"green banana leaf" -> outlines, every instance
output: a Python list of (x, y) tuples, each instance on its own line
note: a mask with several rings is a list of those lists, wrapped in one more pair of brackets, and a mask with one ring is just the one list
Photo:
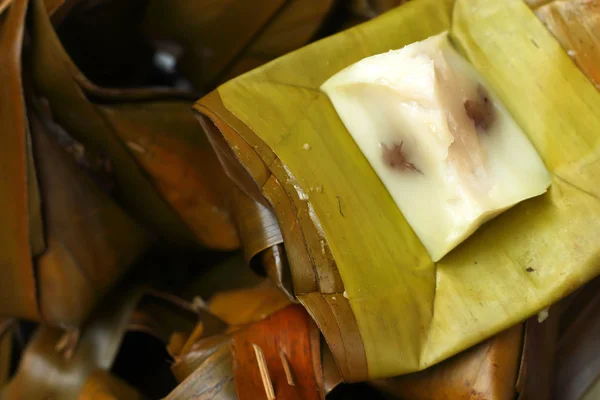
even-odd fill
[[(197, 103), (196, 109), (210, 118), (273, 207), (284, 237), (297, 297), (316, 320), (330, 346), (345, 381), (394, 376), (420, 370), (441, 361), (537, 313), (600, 273), (598, 234), (600, 227), (597, 178), (600, 174), (597, 149), (600, 126), (600, 95), (523, 1), (463, 0), (452, 1), (415, 0), (364, 24), (291, 53), (223, 85)], [(438, 33), (449, 29), (454, 44), (486, 79), (535, 146), (554, 177), (549, 192), (543, 196), (523, 202), (482, 227), (474, 235), (437, 263), (432, 261), (318, 87), (333, 74), (364, 57), (394, 49)]]

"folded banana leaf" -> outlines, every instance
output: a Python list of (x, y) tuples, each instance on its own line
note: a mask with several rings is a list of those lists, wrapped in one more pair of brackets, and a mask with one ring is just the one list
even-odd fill
[(189, 399), (202, 400), (238, 400), (233, 371), (233, 359), (229, 345), (232, 339), (226, 335), (223, 340), (210, 342), (200, 341), (197, 349), (187, 354), (173, 366), (174, 373), (181, 382), (164, 400), (185, 400)]
[(515, 398), (515, 388), (523, 339), (523, 324), (519, 324), (441, 363), (422, 371), (390, 379), (374, 381), (370, 384), (383, 391), (402, 399), (420, 400), (451, 399), (511, 400)]
[[(596, 151), (600, 126), (600, 95), (531, 10), (521, 1), (462, 0), (452, 1), (415, 0), (364, 24), (296, 51), (223, 85), (197, 103), (196, 109), (210, 118), (276, 213), (285, 242), (296, 296), (316, 320), (330, 346), (345, 381), (394, 376), (420, 370), (441, 361), (521, 321), (562, 298), (599, 273), (597, 236), (600, 231), (597, 177), (600, 172)], [(484, 77), (531, 140), (554, 177), (548, 194), (522, 203), (493, 220), (438, 263), (433, 263), (319, 88), (324, 81), (343, 68), (363, 58), (420, 40), (448, 29), (455, 45)]]
[(237, 75), (307, 43), (319, 27), (334, 1), (330, 0), (266, 0), (257, 3), (237, 0), (199, 2), (187, 0), (168, 1), (164, 0), (150, 0), (143, 25), (148, 35), (158, 41), (176, 43), (181, 47), (181, 56), (178, 63), (178, 69), (199, 89), (213, 88), (215, 84), (225, 78)]
[(203, 301), (209, 301), (212, 296), (221, 291), (225, 291), (257, 286), (265, 280), (249, 269), (242, 255), (238, 253), (215, 265), (200, 272), (197, 278), (190, 281), (178, 294), (178, 295), (187, 300), (193, 302), (195, 298), (199, 298)]
[(596, 278), (573, 296), (572, 300), (560, 315), (560, 331), (558, 337), (558, 343), (556, 347), (555, 372), (553, 379), (552, 393), (556, 399), (573, 400), (583, 399), (590, 400), (597, 399), (600, 387), (600, 356), (597, 350), (597, 339), (600, 332), (600, 279)]
[[(31, 91), (30, 67), (28, 53), (24, 54), (25, 65), (21, 66), (21, 40), (24, 30), (27, 1), (15, 1), (3, 14), (1, 37), (6, 68), (2, 68), (2, 98), (11, 99), (0, 104), (0, 114), (3, 126), (2, 146), (3, 152), (2, 163), (7, 179), (2, 181), (2, 219), (4, 223), (1, 232), (3, 247), (0, 252), (3, 258), (0, 279), (5, 300), (0, 306), (0, 315), (30, 319), (70, 328), (78, 327), (99, 300), (130, 267), (149, 242), (146, 233), (88, 179), (57, 145), (55, 126)], [(28, 96), (26, 109), (25, 92)]]
[(190, 95), (172, 90), (131, 89), (125, 90), (99, 88), (87, 80), (69, 58), (57, 37), (41, 0), (35, 0), (31, 31), (33, 79), (36, 91), (47, 99), (54, 118), (68, 133), (91, 149), (107, 154), (113, 167), (118, 190), (116, 195), (127, 210), (142, 223), (164, 237), (180, 244), (200, 243), (206, 247), (231, 250), (239, 247), (239, 239), (230, 217), (228, 192), (231, 186), (200, 128), (196, 124), (189, 110)]
[(3, 387), (10, 376), (12, 355), (13, 350), (12, 347), (12, 329), (15, 321), (11, 319), (0, 321), (0, 387)]
[(80, 400), (98, 400), (102, 399), (111, 400), (116, 400), (120, 399), (125, 400), (143, 400), (144, 396), (135, 389), (131, 387), (126, 383), (107, 372), (101, 369), (99, 369), (89, 374), (77, 399)]
[(539, 316), (530, 318), (525, 325), (522, 353), (517, 380), (515, 387), (518, 394), (518, 400), (530, 400), (559, 398), (553, 396), (553, 384), (555, 369), (555, 353), (558, 341), (561, 302), (550, 309), (548, 316), (543, 321)]
[(209, 309), (212, 313), (225, 321), (231, 325), (243, 325), (258, 321), (264, 318), (272, 313), (289, 305), (290, 301), (283, 295), (281, 291), (274, 287), (269, 281), (265, 281), (263, 285), (253, 288), (241, 289), (221, 292), (212, 297), (209, 303)]
[(318, 32), (334, 4), (334, 0), (288, 0), (271, 21), (264, 27), (256, 38), (238, 57), (238, 59), (220, 81), (226, 81), (276, 58), (297, 49), (310, 42)]
[(6, 4), (0, 16), (0, 55), (3, 66), (0, 70), (0, 79), (3, 83), (0, 88), (0, 98), (12, 100), (0, 102), (0, 131), (10, 133), (2, 135), (1, 142), (2, 155), (0, 159), (0, 169), (6, 177), (0, 181), (0, 220), (3, 221), (0, 231), (0, 272), (2, 276), (0, 280), (0, 288), (5, 297), (12, 300), (1, 305), (0, 314), (4, 316), (15, 315), (24, 318), (38, 318), (33, 270), (31, 258), (35, 244), (40, 245), (44, 241), (39, 208), (39, 201), (37, 182), (34, 178), (32, 157), (21, 77), (21, 49), (24, 32), (24, 24), (27, 8), (27, 1), (18, 1), (11, 4)]
[(281, 310), (235, 334), (233, 339), (232, 350), (234, 361), (234, 373), (239, 400), (251, 400), (263, 398), (296, 400), (324, 399), (323, 378), (320, 353), (320, 335), (317, 327), (301, 305), (291, 305)]
[(50, 122), (35, 112), (30, 112), (31, 131), (40, 184), (47, 246), (45, 251), (35, 259), (36, 290), (41, 316), (47, 323), (64, 327), (78, 328), (93, 308), (127, 271), (149, 243), (147, 234), (98, 188), (85, 175), (53, 139)]
[(124, 286), (119, 292), (115, 292), (91, 318), (79, 338), (68, 345), (68, 351), (61, 351), (61, 343), (65, 335), (63, 330), (46, 326), (38, 328), (24, 352), (17, 373), (0, 392), (0, 398), (4, 400), (23, 399), (40, 400), (49, 398), (74, 399), (78, 397), (90, 374), (99, 369), (106, 371), (110, 368), (117, 353), (131, 313), (144, 292), (144, 287)]
[(198, 308), (191, 303), (171, 294), (150, 289), (139, 303), (132, 316), (129, 327), (129, 331), (143, 332), (151, 335), (166, 344), (168, 343), (173, 334), (177, 333), (187, 337), (194, 332), (197, 326), (201, 324), (203, 334), (209, 336), (219, 334), (225, 331), (228, 326), (224, 321), (204, 309)]

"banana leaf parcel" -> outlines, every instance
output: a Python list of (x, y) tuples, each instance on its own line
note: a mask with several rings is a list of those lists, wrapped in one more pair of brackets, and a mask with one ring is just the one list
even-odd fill
[[(600, 94), (526, 4), (518, 0), (497, 1), (487, 0), (415, 0), (375, 19), (287, 55), (224, 84), (197, 103), (196, 109), (210, 119), (256, 186), (243, 185), (248, 194), (257, 188), (273, 209), (280, 224), (293, 279), (295, 295), (316, 320), (330, 347), (345, 381), (394, 376), (420, 370), (441, 361), (537, 313), (600, 273), (598, 236), (600, 224), (598, 144), (600, 128)], [(483, 226), (472, 237), (434, 264), (343, 125), (326, 96), (319, 91), (320, 85), (336, 72), (365, 57), (400, 47), (449, 29), (454, 45), (482, 74), (533, 143), (553, 176), (551, 189), (543, 196), (525, 201)]]

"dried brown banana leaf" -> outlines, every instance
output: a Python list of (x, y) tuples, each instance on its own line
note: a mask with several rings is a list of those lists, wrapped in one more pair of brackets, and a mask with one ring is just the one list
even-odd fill
[(156, 190), (173, 208), (193, 232), (198, 241), (209, 248), (233, 250), (239, 246), (239, 238), (229, 215), (232, 185), (231, 181), (225, 176), (212, 148), (191, 114), (189, 102), (181, 100), (171, 101), (158, 99), (141, 103), (117, 104), (97, 107), (106, 120), (113, 126), (118, 137), (128, 148), (131, 154), (146, 173), (152, 177), (152, 183)]
[(597, 350), (597, 339), (600, 332), (600, 298), (598, 290), (600, 286), (600, 280), (596, 279), (574, 295), (572, 300), (562, 312), (560, 318), (560, 334), (556, 348), (555, 373), (551, 382), (553, 382), (552, 391), (554, 399), (575, 400), (581, 399), (590, 400), (597, 398), (598, 388), (600, 380), (600, 356)]
[(77, 399), (80, 400), (141, 400), (145, 398), (135, 389), (131, 387), (125, 382), (115, 377), (106, 371), (101, 369), (97, 369), (89, 374)]
[(294, 295), (293, 288), (293, 284), (289, 265), (283, 244), (277, 244), (262, 252), (260, 256), (262, 260), (261, 264), (266, 273), (269, 278), (282, 293), (292, 302), (296, 303), (297, 301)]
[(261, 320), (272, 313), (285, 307), (291, 302), (283, 295), (281, 291), (274, 287), (269, 281), (266, 281), (256, 288), (241, 289), (230, 291), (219, 292), (212, 297), (209, 303), (209, 310), (214, 314), (233, 326), (242, 325)]
[(204, 334), (208, 336), (222, 333), (228, 328), (227, 323), (204, 309), (199, 308), (188, 302), (176, 296), (163, 292), (150, 290), (140, 302), (134, 313), (130, 322), (129, 329), (133, 331), (139, 331), (147, 333), (167, 344), (172, 334), (178, 332), (189, 335), (193, 332), (198, 323), (202, 324)]
[[(14, 92), (1, 94), (3, 98), (16, 100), (2, 102), (2, 120), (5, 125), (3, 138), (7, 156), (2, 158), (7, 163), (7, 179), (4, 184), (11, 185), (10, 195), (2, 196), (8, 203), (1, 209), (9, 214), (4, 218), (7, 237), (3, 244), (8, 247), (1, 251), (2, 257), (7, 257), (0, 272), (6, 275), (0, 280), (6, 287), (3, 291), (6, 300), (0, 307), (0, 314), (38, 320), (42, 319), (48, 323), (65, 327), (78, 327), (100, 298), (111, 288), (148, 244), (146, 234), (104, 194), (94, 186), (62, 152), (49, 136), (52, 127), (46, 116), (30, 104), (29, 116), (26, 115), (21, 74), (21, 42), (18, 36), (22, 34), (27, 1), (17, 1), (5, 13), (2, 38), (7, 40), (4, 45), (14, 47), (3, 52), (8, 68), (2, 70), (8, 83), (2, 87)], [(29, 253), (28, 259), (18, 259)], [(23, 79), (28, 83), (28, 75)]]
[(180, 43), (183, 47), (183, 53), (178, 64), (179, 70), (199, 89), (212, 87), (219, 76), (250, 43), (261, 30), (285, 5), (286, 0), (269, 0), (258, 2), (231, 0), (194, 1), (190, 0), (151, 0), (148, 6), (144, 27), (150, 36), (156, 40)]
[(0, 15), (12, 4), (13, 0), (1, 0), (0, 3)]
[(47, 242), (47, 250), (35, 260), (39, 305), (44, 321), (64, 327), (77, 328), (100, 299), (114, 286), (117, 281), (131, 266), (148, 244), (148, 237), (137, 224), (92, 183), (70, 158), (57, 144), (50, 130), (51, 126), (33, 111), (30, 118), (34, 149), (42, 194)]
[(366, 19), (373, 18), (405, 3), (410, 0), (350, 0), (347, 5), (350, 11), (357, 16)]
[(232, 193), (234, 208), (234, 217), (239, 233), (245, 260), (248, 264), (252, 264), (253, 258), (265, 250), (283, 241), (276, 218), (271, 209), (253, 199), (240, 189), (236, 187), (232, 189)]
[[(227, 204), (222, 204), (219, 197), (222, 192), (212, 193), (213, 187), (222, 188), (227, 182), (212, 153), (208, 152), (208, 145), (201, 130), (192, 126), (190, 114), (187, 110), (188, 95), (166, 90), (135, 90), (101, 89), (89, 82), (74, 65), (62, 47), (51, 25), (41, 0), (34, 0), (35, 9), (32, 20), (32, 44), (34, 83), (38, 92), (48, 100), (54, 118), (72, 135), (86, 146), (107, 153), (115, 172), (119, 199), (134, 216), (166, 238), (181, 244), (197, 241), (204, 245), (224, 249), (231, 249), (239, 246), (234, 227), (223, 215), (227, 212)], [(219, 232), (217, 239), (209, 239), (202, 229), (207, 226), (203, 218), (211, 218), (213, 232)], [(189, 152), (179, 153), (186, 146), (200, 146), (193, 149), (203, 155), (189, 164)], [(198, 196), (192, 195), (182, 178), (189, 176), (195, 190), (201, 185), (204, 191)], [(137, 141), (147, 142), (148, 152), (141, 154)], [(165, 165), (157, 166), (166, 161), (177, 166), (171, 170), (164, 170)], [(209, 164), (214, 170), (197, 170)], [(138, 102), (137, 106), (122, 104), (129, 101)], [(207, 181), (212, 183), (208, 190), (204, 185)], [(133, 149), (125, 141), (132, 143)]]
[(208, 301), (217, 292), (253, 287), (263, 282), (264, 279), (253, 272), (247, 265), (241, 254), (235, 254), (222, 262), (199, 273), (198, 278), (193, 280), (187, 285), (183, 289), (179, 294), (183, 298), (192, 302), (197, 296), (204, 301)]
[[(217, 352), (223, 347), (228, 348), (231, 342), (231, 336), (228, 334), (223, 334), (203, 338), (190, 345), (182, 352), (174, 357), (174, 362), (171, 368), (177, 380), (182, 382), (195, 372), (195, 370), (199, 368), (204, 364), (208, 365), (215, 360), (210, 360), (210, 357)], [(231, 378), (234, 374), (229, 370)]]
[(276, 58), (297, 49), (310, 42), (317, 33), (334, 4), (334, 0), (287, 0), (285, 4), (261, 31), (257, 37), (238, 57), (234, 64), (221, 80), (226, 81)]
[(246, 262), (259, 274), (268, 276), (276, 285), (291, 301), (295, 301), (289, 268), (283, 245), (283, 239), (275, 216), (270, 208), (255, 200), (238, 188), (233, 188), (233, 194), (234, 214), (239, 233)]
[(558, 342), (560, 311), (560, 303), (555, 307), (550, 308), (549, 314), (547, 318), (540, 323), (537, 317), (533, 317), (528, 320), (525, 325), (525, 333), (523, 345), (523, 351), (519, 373), (517, 380), (516, 389), (519, 394), (518, 400), (541, 400), (553, 398), (552, 389), (552, 384), (555, 365), (555, 350)]
[[(598, 245), (594, 239), (600, 232), (597, 216), (600, 212), (594, 183), (598, 172), (594, 145), (600, 126), (600, 96), (552, 36), (522, 1), (510, 0), (500, 3), (478, 0), (457, 0), (455, 6), (450, 2), (415, 0), (395, 9), (370, 22), (304, 48), (224, 84), (197, 104), (197, 109), (210, 118), (276, 212), (286, 245), (295, 293), (319, 324), (346, 380), (387, 377), (424, 369), (512, 326), (550, 305), (598, 274)], [(487, 80), (531, 140), (554, 175), (552, 187), (546, 195), (522, 203), (492, 221), (438, 263), (433, 263), (318, 87), (331, 75), (361, 58), (414, 42), (450, 28), (453, 41)]]
[(174, 362), (171, 368), (176, 378), (180, 383), (166, 399), (186, 399), (190, 398), (204, 400), (215, 399), (237, 399), (237, 394), (235, 386), (233, 371), (233, 361), (230, 348), (231, 340), (231, 335), (216, 335), (198, 340), (190, 346), (187, 346), (187, 350), (174, 358)]
[(536, 9), (535, 13), (538, 17), (554, 35), (569, 55), (594, 84), (600, 89), (600, 0), (557, 0)]
[(0, 388), (2, 388), (10, 377), (11, 369), (11, 364), (13, 348), (12, 343), (12, 331), (14, 322), (11, 318), (6, 320), (0, 321)]
[(515, 387), (523, 340), (523, 324), (519, 324), (441, 363), (422, 371), (395, 378), (371, 382), (375, 387), (401, 399), (422, 400), (468, 400), (472, 399), (485, 400), (510, 400), (515, 398)]
[(0, 169), (4, 177), (0, 182), (0, 218), (2, 225), (0, 232), (0, 289), (5, 299), (11, 299), (0, 304), (0, 315), (34, 319), (39, 318), (36, 295), (36, 285), (31, 255), (34, 244), (38, 240), (31, 240), (30, 214), (39, 214), (29, 208), (40, 206), (32, 203), (29, 193), (32, 162), (28, 161), (29, 147), (27, 120), (21, 80), (21, 53), (27, 4), (26, 0), (14, 0), (0, 15), (0, 57), (2, 64), (0, 71), (0, 96), (3, 100), (0, 104), (0, 145), (2, 152), (0, 159)]
[(10, 382), (0, 393), (0, 398), (7, 400), (19, 399), (44, 400), (49, 398), (76, 399), (79, 395), (90, 374), (99, 368), (106, 371), (110, 368), (119, 348), (131, 314), (144, 292), (144, 287), (119, 287), (95, 314), (91, 318), (82, 331), (81, 336), (73, 348), (71, 357), (67, 356), (57, 348), (65, 334), (62, 330), (42, 325), (35, 333), (24, 352), (17, 372)]
[(303, 308), (299, 305), (291, 305), (234, 334), (232, 348), (235, 379), (238, 395), (241, 400), (252, 400), (262, 398), (273, 399), (296, 399), (301, 400), (324, 399), (323, 378), (320, 351), (320, 336), (317, 326)]

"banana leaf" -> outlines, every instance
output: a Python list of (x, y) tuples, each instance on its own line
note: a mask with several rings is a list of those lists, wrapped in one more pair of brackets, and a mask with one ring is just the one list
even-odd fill
[(0, 131), (5, 133), (0, 138), (2, 155), (0, 159), (0, 170), (4, 176), (0, 183), (0, 218), (2, 225), (0, 232), (0, 290), (8, 301), (0, 303), (0, 315), (34, 319), (39, 317), (36, 295), (36, 285), (31, 257), (33, 245), (38, 239), (32, 240), (32, 228), (30, 215), (40, 215), (32, 207), (39, 208), (39, 203), (35, 204), (29, 194), (29, 186), (35, 184), (31, 180), (32, 176), (29, 146), (27, 119), (21, 79), (21, 49), (24, 32), (24, 24), (28, 1), (22, 0), (6, 4), (4, 9), (0, 14), (0, 57), (2, 64), (0, 71), (0, 98), (5, 99), (0, 104)]
[(560, 302), (558, 306), (554, 306), (550, 309), (548, 318), (541, 322), (537, 317), (533, 317), (526, 322), (525, 327), (525, 334), (523, 344), (523, 352), (516, 384), (516, 391), (519, 393), (518, 400), (526, 400), (549, 399), (553, 398), (553, 381), (555, 370), (555, 352), (558, 340), (558, 333), (560, 314)]
[[(5, 157), (1, 157), (7, 179), (2, 181), (3, 201), (8, 202), (2, 206), (4, 224), (1, 232), (3, 247), (0, 252), (3, 259), (0, 274), (5, 301), (0, 306), (0, 315), (36, 320), (71, 328), (78, 327), (103, 295), (110, 289), (129, 267), (148, 243), (146, 234), (104, 194), (94, 187), (54, 142), (51, 122), (34, 103), (29, 74), (29, 53), (24, 54), (25, 65), (21, 69), (21, 38), (25, 23), (26, 1), (18, 1), (4, 11), (1, 35), (7, 67), (2, 69), (4, 85), (1, 97), (12, 100), (2, 102), (1, 109), (3, 129), (7, 134), (2, 136)], [(28, 92), (28, 111), (25, 106), (24, 90)]]
[(135, 89), (127, 90), (99, 88), (85, 78), (67, 55), (50, 23), (42, 0), (35, 0), (31, 31), (33, 78), (36, 91), (47, 99), (54, 118), (68, 133), (88, 147), (108, 155), (115, 173), (118, 190), (116, 194), (125, 208), (139, 221), (164, 237), (180, 244), (200, 243), (205, 246), (221, 249), (236, 249), (239, 244), (235, 228), (229, 218), (228, 199), (224, 198), (229, 183), (200, 128), (195, 123), (189, 109), (189, 94), (171, 90)]
[(405, 3), (410, 0), (352, 0), (348, 2), (347, 6), (352, 13), (357, 16), (367, 19), (375, 17), (381, 14), (401, 5)]
[(317, 33), (334, 5), (334, 0), (288, 0), (271, 21), (264, 27), (256, 38), (239, 56), (235, 63), (223, 76), (222, 81), (226, 81), (276, 58), (297, 49), (310, 42)]
[(91, 372), (87, 378), (77, 399), (82, 400), (140, 400), (145, 398), (135, 389), (131, 387), (121, 380), (113, 376), (107, 372), (99, 368), (98, 370)]
[(51, 135), (51, 125), (35, 112), (30, 112), (30, 122), (43, 202), (43, 210), (47, 241), (47, 248), (35, 261), (39, 307), (43, 320), (48, 323), (70, 328), (78, 328), (93, 308), (127, 271), (149, 243), (147, 234), (99, 189), (85, 175), (58, 145)]
[[(209, 366), (215, 359), (209, 358), (221, 350), (222, 347), (228, 348), (231, 343), (231, 336), (227, 334), (216, 335), (199, 339), (189, 345), (189, 339), (185, 346), (186, 349), (174, 357), (174, 362), (171, 368), (176, 379), (181, 383), (185, 380), (203, 365)], [(233, 371), (229, 369), (229, 376), (233, 377)], [(220, 359), (220, 355), (215, 356)]]
[(469, 399), (474, 398), (484, 400), (510, 400), (515, 398), (515, 388), (523, 339), (523, 324), (519, 324), (441, 363), (419, 372), (385, 380), (373, 381), (372, 385), (381, 390), (402, 399), (421, 400), (446, 399)]
[(599, 294), (600, 280), (597, 278), (573, 296), (572, 300), (560, 314), (560, 329), (558, 343), (556, 347), (555, 364), (556, 368), (553, 378), (552, 391), (556, 399), (575, 400), (580, 399), (591, 400), (597, 398), (600, 376), (600, 358), (597, 351), (597, 339), (600, 332), (600, 298)]
[(156, 41), (176, 43), (181, 47), (181, 56), (178, 63), (178, 69), (199, 89), (211, 88), (219, 81), (239, 74), (307, 43), (320, 26), (332, 5), (333, 0), (268, 0), (257, 3), (237, 0), (200, 2), (187, 0), (168, 1), (164, 0), (150, 0), (143, 25), (144, 32)]
[(230, 337), (227, 341), (216, 344), (213, 350), (208, 355), (195, 358), (193, 366), (185, 368), (182, 373), (185, 375), (179, 375), (175, 372), (176, 376), (187, 376), (164, 400), (185, 400), (189, 399), (200, 400), (238, 400), (233, 371), (233, 358), (229, 347)]
[(234, 217), (238, 228), (244, 254), (245, 261), (251, 265), (253, 258), (263, 251), (275, 245), (283, 242), (276, 218), (270, 209), (253, 199), (240, 189), (234, 188), (232, 192), (234, 207)]
[(10, 376), (11, 370), (11, 365), (13, 348), (12, 343), (12, 331), (14, 323), (13, 319), (8, 319), (0, 322), (0, 388), (3, 387)]
[(179, 333), (188, 336), (194, 332), (195, 327), (199, 324), (203, 327), (204, 334), (209, 335), (218, 334), (226, 330), (228, 324), (206, 310), (197, 308), (191, 303), (171, 294), (154, 290), (150, 290), (140, 302), (132, 315), (128, 330), (147, 333), (167, 344), (174, 333)]
[(596, 86), (600, 89), (600, 1), (596, 0), (561, 0), (552, 2), (536, 9), (535, 13), (557, 39), (568, 53), (575, 61), (580, 68)]
[[(275, 211), (284, 237), (296, 296), (316, 320), (333, 353), (345, 381), (394, 376), (420, 370), (441, 361), (525, 319), (562, 298), (599, 273), (599, 249), (595, 237), (600, 233), (598, 193), (595, 178), (600, 172), (595, 151), (600, 124), (600, 95), (530, 9), (521, 1), (462, 0), (450, 1), (415, 0), (364, 24), (291, 53), (223, 85), (197, 103), (196, 109), (209, 117)], [(438, 263), (433, 263), (342, 124), (327, 98), (318, 89), (332, 74), (363, 58), (422, 39), (448, 29), (456, 46), (482, 74), (533, 143), (554, 177), (548, 194), (522, 203), (490, 222)], [(311, 150), (302, 149), (307, 142)]]
[(281, 291), (276, 288), (269, 281), (265, 281), (259, 286), (254, 288), (240, 289), (229, 291), (219, 292), (212, 297), (208, 305), (211, 312), (232, 326), (243, 325), (258, 321), (275, 312), (289, 305), (290, 301), (285, 297)]
[(262, 398), (270, 391), (271, 395), (266, 395), (267, 399), (295, 399), (299, 400), (324, 399), (323, 378), (320, 353), (320, 335), (317, 327), (301, 305), (291, 305), (281, 310), (235, 334), (233, 338), (232, 349), (235, 379), (239, 400), (252, 400)]
[(49, 398), (76, 399), (91, 374), (98, 369), (106, 371), (110, 368), (118, 350), (130, 316), (144, 292), (144, 288), (140, 286), (121, 286), (90, 319), (72, 351), (72, 356), (66, 357), (64, 352), (58, 351), (57, 346), (64, 335), (64, 331), (46, 326), (39, 327), (23, 353), (17, 373), (0, 392), (0, 398), (4, 400), (23, 399), (40, 400)]
[(199, 273), (198, 277), (189, 282), (177, 295), (193, 303), (194, 298), (198, 297), (204, 301), (208, 301), (212, 296), (221, 291), (225, 291), (239, 289), (256, 286), (261, 283), (264, 279), (257, 275), (252, 270), (248, 268), (241, 254), (235, 254), (222, 262)]

